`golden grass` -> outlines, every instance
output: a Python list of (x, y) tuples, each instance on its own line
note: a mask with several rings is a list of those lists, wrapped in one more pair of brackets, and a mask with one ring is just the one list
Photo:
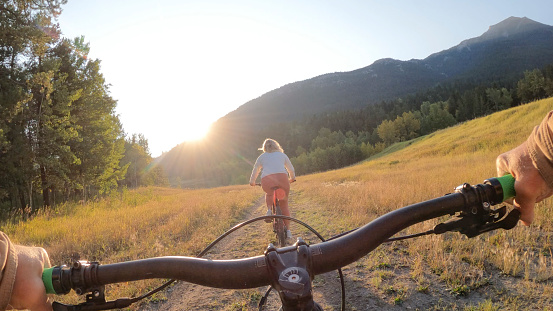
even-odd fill
[[(194, 256), (210, 242), (237, 222), (244, 210), (259, 198), (259, 192), (248, 186), (232, 186), (213, 189), (188, 190), (157, 188), (144, 188), (133, 191), (127, 191), (112, 197), (83, 205), (75, 205), (67, 204), (41, 214), (26, 222), (5, 225), (2, 229), (16, 244), (35, 245), (44, 247), (50, 255), (52, 264), (65, 263), (76, 257), (108, 263), (151, 257), (175, 255)], [(144, 281), (112, 287), (110, 296), (130, 296), (145, 292), (145, 288), (149, 288), (160, 281)], [(76, 297), (69, 297), (67, 301), (76, 302)]]
[(514, 108), (436, 132), (416, 141), (408, 147), (383, 157), (346, 168), (302, 177), (296, 187), (310, 198), (341, 210), (349, 210), (366, 209), (376, 215), (413, 203), (439, 196), (452, 191), (454, 187), (463, 182), (474, 184), (482, 182), (486, 178), (495, 176), (495, 158), (501, 153), (511, 149), (524, 141), (534, 126), (538, 124), (549, 110), (553, 109), (553, 98)]

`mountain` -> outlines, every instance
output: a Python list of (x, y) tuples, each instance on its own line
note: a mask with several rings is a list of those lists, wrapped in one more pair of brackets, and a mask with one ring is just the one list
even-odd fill
[[(251, 169), (252, 161), (257, 154), (256, 150), (265, 134), (263, 130), (285, 122), (299, 120), (318, 114), (340, 111), (346, 112), (397, 99), (411, 94), (420, 93), (436, 86), (469, 83), (483, 85), (499, 81), (517, 81), (525, 70), (531, 70), (553, 64), (553, 27), (524, 18), (511, 17), (491, 27), (479, 37), (468, 39), (449, 49), (435, 53), (422, 60), (415, 59), (404, 61), (388, 58), (379, 60), (368, 66), (348, 72), (329, 73), (306, 80), (287, 84), (246, 103), (215, 122), (207, 138), (202, 142), (181, 144), (158, 158), (157, 162), (165, 168), (171, 180), (179, 179), (181, 185), (213, 185), (245, 181)], [(306, 133), (296, 133), (295, 136), (306, 136)], [(309, 141), (315, 137), (308, 137)]]
[(450, 49), (433, 54), (422, 60), (413, 59), (408, 61), (402, 61), (388, 58), (379, 60), (366, 67), (352, 71), (326, 74), (306, 80), (288, 84), (250, 101), (218, 120), (213, 127), (215, 131), (220, 128), (227, 133), (232, 129), (243, 128), (248, 131), (264, 126), (268, 123), (299, 119), (305, 116), (330, 111), (354, 109), (385, 100), (390, 100), (433, 87), (440, 83), (445, 83), (457, 80), (468, 80), (484, 82), (521, 76), (523, 71), (542, 67), (553, 62), (553, 27), (539, 23), (527, 18), (511, 17), (491, 27), (480, 37), (469, 39)]
[(508, 78), (515, 76), (520, 76), (523, 71), (543, 67), (551, 63), (553, 59), (553, 27), (539, 23), (525, 17), (521, 18), (511, 17), (495, 25), (490, 26), (489, 30), (479, 37), (466, 40), (448, 50), (433, 54), (421, 61), (422, 64), (443, 75), (445, 81), (455, 79), (474, 79), (478, 81), (491, 81)]

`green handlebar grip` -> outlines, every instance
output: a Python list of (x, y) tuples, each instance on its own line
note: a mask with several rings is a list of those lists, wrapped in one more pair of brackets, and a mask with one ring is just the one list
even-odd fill
[(504, 201), (510, 198), (515, 198), (516, 194), (514, 186), (515, 180), (511, 174), (508, 174), (503, 176), (495, 178), (498, 180), (502, 187), (503, 191), (503, 201)]
[(43, 270), (42, 276), (42, 280), (46, 289), (46, 293), (49, 294), (57, 294), (55, 290), (54, 289), (52, 281), (52, 274), (54, 267), (50, 267), (52, 268), (47, 268)]

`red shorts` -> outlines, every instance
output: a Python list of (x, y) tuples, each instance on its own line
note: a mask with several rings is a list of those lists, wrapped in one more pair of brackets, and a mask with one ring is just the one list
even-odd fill
[(277, 196), (279, 200), (286, 199), (287, 200), (290, 188), (290, 184), (288, 174), (284, 173), (276, 173), (278, 174), (273, 174), (265, 176), (261, 180), (261, 185), (263, 189), (267, 194), (272, 195), (274, 187), (278, 187), (284, 191), (277, 191)]

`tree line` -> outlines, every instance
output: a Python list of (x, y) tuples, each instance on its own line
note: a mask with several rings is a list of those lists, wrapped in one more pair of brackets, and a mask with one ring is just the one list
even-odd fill
[(0, 92), (0, 211), (4, 212), (26, 208), (31, 210), (68, 200), (86, 200), (95, 195), (108, 193), (120, 186), (137, 186), (149, 183), (167, 183), (160, 168), (145, 170), (152, 160), (147, 145), (147, 140), (141, 135), (126, 136), (115, 110), (117, 102), (111, 97), (108, 84), (100, 71), (100, 60), (88, 59), (89, 45), (83, 37), (71, 39), (63, 38), (55, 19), (61, 12), (61, 6), (66, 0), (8, 0), (0, 3)]

